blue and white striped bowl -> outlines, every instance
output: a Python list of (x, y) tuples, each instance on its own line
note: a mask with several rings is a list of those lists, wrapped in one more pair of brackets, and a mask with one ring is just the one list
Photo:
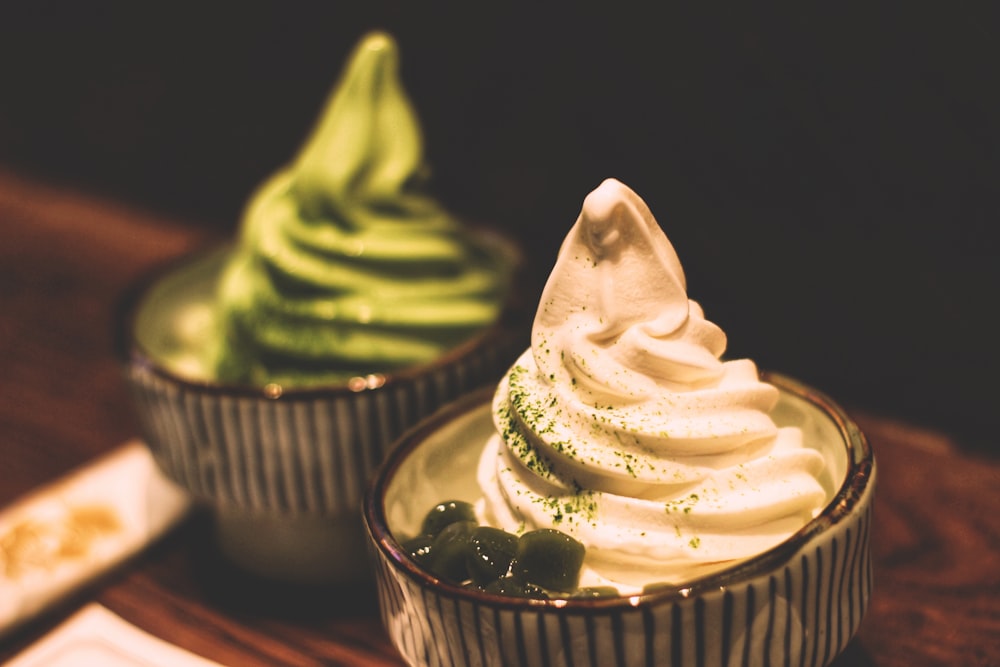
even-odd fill
[(492, 427), (489, 405), (491, 392), (482, 390), (451, 404), (407, 433), (382, 466), (365, 495), (364, 518), (376, 564), (376, 577), (382, 620), (393, 643), (411, 666), (615, 667), (775, 665), (817, 667), (828, 664), (843, 650), (863, 619), (873, 587), (869, 538), (876, 463), (865, 437), (838, 406), (825, 396), (789, 378), (771, 374), (766, 378), (782, 390), (776, 416), (778, 423), (799, 422), (809, 442), (817, 443), (832, 473), (833, 497), (821, 514), (781, 545), (727, 569), (687, 583), (636, 596), (581, 600), (532, 600), (491, 595), (445, 583), (416, 565), (401, 548), (398, 536), (415, 534), (422, 512), (444, 499), (475, 500), (475, 464), (483, 439)]
[[(360, 513), (364, 489), (395, 440), (409, 427), (442, 405), (484, 384), (495, 383), (521, 346), (524, 327), (515, 308), (499, 324), (429, 364), (393, 373), (354, 378), (343, 385), (302, 389), (278, 387), (242, 387), (192, 380), (165, 368), (143, 342), (158, 335), (175, 336), (177, 312), (197, 313), (201, 306), (207, 308), (227, 249), (223, 247), (189, 257), (154, 274), (123, 301), (118, 347), (143, 436), (166, 475), (215, 512), (220, 550), (244, 569), (260, 575), (304, 583), (337, 583), (370, 574)], [(168, 347), (178, 342), (155, 341), (156, 345)]]

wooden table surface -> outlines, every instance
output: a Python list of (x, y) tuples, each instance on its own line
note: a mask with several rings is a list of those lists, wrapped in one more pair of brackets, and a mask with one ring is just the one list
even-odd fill
[[(107, 201), (35, 183), (0, 170), (0, 496), (0, 506), (139, 434), (114, 353), (113, 312), (124, 290), (153, 266), (213, 240), (210, 233)], [(967, 451), (957, 439), (861, 410), (846, 397), (837, 396), (871, 441), (879, 468), (873, 535), (875, 590), (862, 630), (835, 664), (840, 667), (1000, 666), (1000, 461)], [(367, 589), (290, 591), (244, 581), (216, 561), (207, 547), (204, 517), (195, 515), (146, 551), (0, 642), (0, 664), (15, 655), (88, 601), (96, 601), (145, 631), (227, 666), (249, 667), (269, 665), (402, 665), (381, 629), (374, 601)]]

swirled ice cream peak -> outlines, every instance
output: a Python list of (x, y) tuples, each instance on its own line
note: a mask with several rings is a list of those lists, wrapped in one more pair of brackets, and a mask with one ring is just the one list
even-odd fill
[(769, 413), (778, 400), (778, 389), (760, 380), (756, 365), (748, 359), (723, 360), (727, 337), (688, 296), (683, 269), (674, 249), (641, 197), (620, 182), (609, 178), (586, 197), (578, 220), (567, 235), (541, 297), (533, 327), (531, 347), (516, 362), (499, 386), (494, 399), (495, 435), (485, 449), (478, 474), (484, 497), (479, 507), (486, 519), (510, 531), (552, 527), (573, 534), (587, 546), (587, 564), (596, 580), (628, 587), (656, 581), (680, 581), (761, 552), (783, 540), (818, 513), (827, 495), (818, 479), (824, 464), (820, 453), (804, 445), (799, 428), (776, 426)]
[(429, 362), (487, 328), (498, 319), (508, 290), (513, 258), (507, 247), (464, 226), (428, 192), (420, 123), (400, 80), (398, 48), (389, 34), (378, 32), (367, 35), (354, 50), (316, 126), (294, 161), (268, 179), (249, 201), (241, 223), (239, 242), (221, 279), (218, 292), (223, 335), (218, 348), (216, 368), (221, 380), (261, 384), (274, 382), (295, 386), (342, 380), (356, 374), (383, 373)]
[(333, 214), (341, 225), (351, 226), (365, 223), (353, 217), (360, 203), (368, 203), (368, 214), (375, 212), (380, 203), (392, 209), (402, 203), (417, 207), (424, 206), (445, 218), (436, 203), (420, 196), (414, 187), (426, 176), (421, 128), (414, 109), (400, 81), (398, 49), (393, 39), (385, 33), (377, 32), (367, 35), (353, 52), (340, 81), (328, 101), (326, 110), (294, 163), (292, 189), (305, 216), (315, 217)]

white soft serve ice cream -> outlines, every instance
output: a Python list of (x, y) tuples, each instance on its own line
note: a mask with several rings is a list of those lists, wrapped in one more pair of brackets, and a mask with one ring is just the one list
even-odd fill
[(512, 532), (551, 527), (573, 535), (587, 547), (584, 585), (611, 583), (626, 591), (653, 582), (679, 582), (764, 551), (786, 538), (819, 512), (827, 496), (818, 478), (825, 463), (818, 452), (804, 445), (798, 428), (777, 426), (768, 414), (778, 399), (778, 389), (760, 380), (755, 364), (747, 359), (722, 361), (727, 337), (687, 295), (684, 273), (673, 247), (640, 197), (619, 181), (607, 179), (585, 199), (580, 216), (564, 242), (541, 298), (532, 332), (531, 347), (516, 362), (496, 390), (493, 407), (497, 431), (484, 450), (477, 475), (484, 497), (477, 507), (483, 520)]

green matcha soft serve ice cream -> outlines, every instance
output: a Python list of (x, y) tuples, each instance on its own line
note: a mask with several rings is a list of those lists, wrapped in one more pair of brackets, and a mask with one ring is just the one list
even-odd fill
[(424, 190), (427, 174), (418, 119), (400, 82), (397, 47), (389, 36), (372, 32), (355, 49), (317, 125), (297, 157), (263, 184), (248, 202), (236, 245), (218, 284), (216, 339), (211, 347), (213, 378), (226, 383), (262, 385), (272, 383), (295, 387), (341, 382), (355, 375), (386, 372), (427, 363), (491, 325), (500, 315), (510, 275), (510, 255), (464, 226)]

